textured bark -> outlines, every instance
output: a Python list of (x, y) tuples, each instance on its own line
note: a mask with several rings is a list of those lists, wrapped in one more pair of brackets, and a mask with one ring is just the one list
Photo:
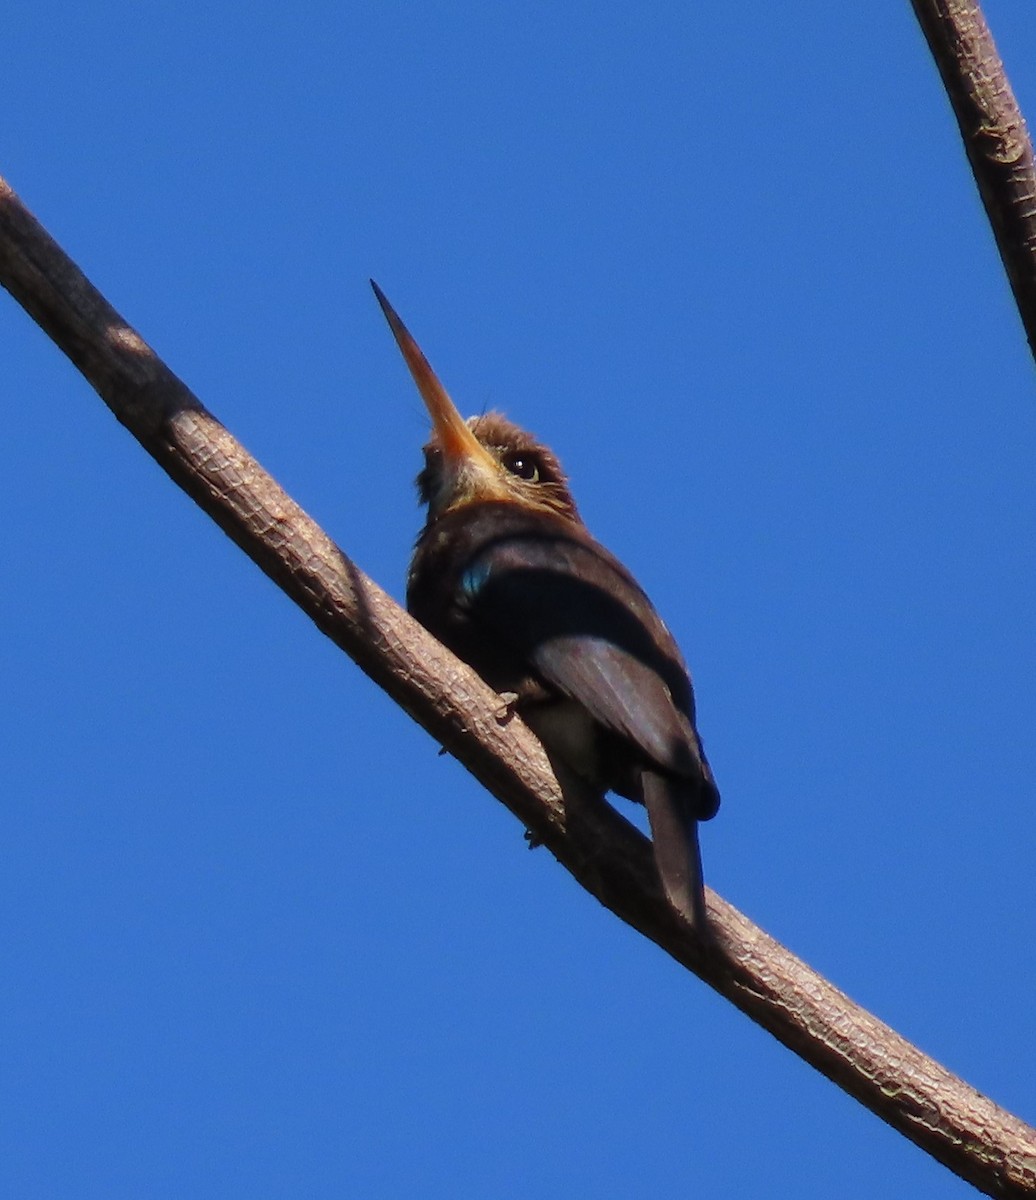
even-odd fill
[(913, 7), (939, 70), (960, 129), (961, 135), (1032, 350), (1036, 356), (1036, 173), (1032, 143), (978, 0), (912, 0)]
[(710, 890), (708, 901), (712, 941), (706, 946), (674, 914), (662, 895), (648, 842), (610, 806), (569, 786), (563, 794), (536, 739), (517, 718), (501, 720), (500, 698), (363, 575), (109, 306), (0, 180), (0, 281), (85, 375), (112, 411), (169, 474), (327, 634), (513, 812), (587, 890), (819, 1070), (927, 1152), (990, 1196), (1017, 1197), (1036, 1195), (1036, 1132), (930, 1059), (844, 995)]

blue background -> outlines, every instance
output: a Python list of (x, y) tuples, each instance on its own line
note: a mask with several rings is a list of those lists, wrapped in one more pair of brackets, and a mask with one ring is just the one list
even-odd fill
[[(378, 278), (465, 412), (496, 406), (543, 436), (563, 458), (588, 525), (634, 569), (677, 635), (695, 672), (701, 726), (725, 799), (703, 842), (708, 879), (722, 894), (900, 1032), (1023, 1118), (1036, 1119), (1034, 991), (1036, 427), (1033, 364), (937, 76), (907, 3), (698, 5), (254, 4), (15, 4), (5, 16), (0, 172), (110, 300), (358, 563), (398, 597), (419, 518), (412, 487), (427, 422), (365, 280)], [(475, 782), (366, 680), (148, 460), (21, 309), (0, 297), (4, 411), (0, 900), (0, 1191), (16, 1197), (328, 1197), (957, 1196), (973, 1193), (587, 898)], [(1023, 106), (1036, 113), (1036, 22), (1031, 5), (990, 0), (986, 8)]]

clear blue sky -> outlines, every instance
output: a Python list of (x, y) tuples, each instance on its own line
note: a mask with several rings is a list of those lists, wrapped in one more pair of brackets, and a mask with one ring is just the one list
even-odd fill
[[(399, 597), (419, 516), (412, 487), (427, 423), (366, 282), (378, 278), (465, 411), (497, 406), (542, 435), (563, 458), (590, 528), (636, 571), (679, 639), (696, 675), (701, 726), (725, 799), (703, 840), (708, 879), (723, 895), (902, 1033), (1022, 1117), (1035, 1120), (1036, 680), (1036, 377), (943, 94), (907, 3), (699, 5), (248, 5), (217, 0), (204, 6), (33, 4), (5, 13), (0, 172), (123, 314), (363, 568)], [(18, 1198), (343, 1197), (964, 1197), (973, 1193), (595, 905), (467, 774), (358, 673), (156, 468), (19, 308), (0, 294), (4, 410), (0, 912), (0, 1192)], [(989, 13), (1022, 103), (1036, 114), (1036, 16), (1029, 5), (989, 3)]]

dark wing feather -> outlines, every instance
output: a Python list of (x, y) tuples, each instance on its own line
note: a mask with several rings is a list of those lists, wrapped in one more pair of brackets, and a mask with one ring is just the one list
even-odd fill
[(463, 602), (471, 618), (507, 640), (544, 680), (585, 707), (598, 723), (629, 740), (652, 763), (667, 772), (697, 780), (711, 780), (693, 725), (693, 705), (687, 672), (674, 641), (641, 589), (611, 555), (588, 537), (544, 537), (540, 531), (530, 535), (505, 535), (484, 545), (462, 575)]

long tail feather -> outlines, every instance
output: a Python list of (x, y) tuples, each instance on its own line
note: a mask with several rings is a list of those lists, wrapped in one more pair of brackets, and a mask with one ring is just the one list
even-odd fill
[(696, 820), (691, 816), (691, 805), (686, 783), (645, 770), (642, 776), (643, 799), (648, 812), (655, 857), (664, 890), (670, 903), (703, 937), (708, 929), (701, 862)]

